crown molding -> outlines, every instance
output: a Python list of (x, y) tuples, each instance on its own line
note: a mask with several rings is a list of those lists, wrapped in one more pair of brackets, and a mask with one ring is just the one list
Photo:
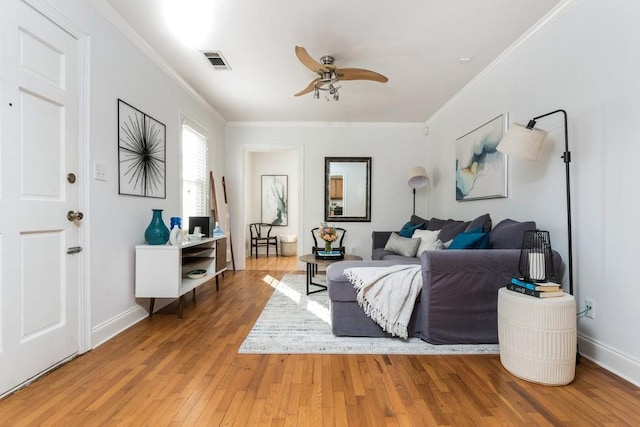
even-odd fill
[(415, 129), (424, 129), (424, 122), (302, 122), (280, 121), (228, 121), (225, 127), (238, 128), (383, 128), (396, 129), (400, 128)]

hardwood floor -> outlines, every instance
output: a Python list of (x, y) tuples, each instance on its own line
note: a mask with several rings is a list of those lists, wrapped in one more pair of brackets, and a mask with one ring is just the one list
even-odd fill
[(171, 425), (262, 425), (285, 426), (327, 425), (379, 426), (488, 425), (639, 425), (640, 389), (584, 359), (577, 367), (575, 382), (565, 387), (547, 387), (519, 380), (503, 369), (497, 356), (299, 355), (238, 355), (237, 351), (274, 289), (262, 279), (268, 275), (278, 278), (297, 269), (297, 257), (261, 257), (246, 264), (251, 270), (226, 273), (217, 293), (214, 281), (202, 286), (198, 293), (197, 305), (185, 304), (183, 320), (176, 317), (177, 304), (172, 304), (92, 351), (83, 355), (0, 401), (0, 426), (42, 425), (79, 426), (108, 425), (158, 426)]

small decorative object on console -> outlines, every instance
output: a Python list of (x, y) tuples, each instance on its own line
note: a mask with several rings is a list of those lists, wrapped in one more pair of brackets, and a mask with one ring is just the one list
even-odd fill
[(202, 240), (202, 237), (205, 235), (202, 233), (195, 233), (189, 235), (189, 240), (192, 242), (197, 242)]
[(153, 212), (151, 221), (149, 225), (146, 229), (144, 234), (145, 240), (149, 245), (162, 245), (166, 244), (169, 239), (169, 230), (166, 226), (162, 218), (163, 209), (152, 209), (152, 213)]
[(196, 269), (198, 270), (193, 270), (187, 273), (187, 277), (193, 279), (198, 279), (204, 277), (206, 274), (207, 270), (203, 269)]
[(213, 231), (213, 235), (214, 237), (223, 236), (224, 234), (224, 233), (218, 222), (215, 222), (215, 227)]
[(172, 245), (177, 245), (181, 244), (183, 239), (182, 235), (181, 224), (181, 217), (170, 217), (170, 230), (169, 243)]

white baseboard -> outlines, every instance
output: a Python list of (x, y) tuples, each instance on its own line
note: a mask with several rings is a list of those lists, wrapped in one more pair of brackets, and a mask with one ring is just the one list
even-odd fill
[(614, 349), (601, 344), (586, 336), (578, 335), (578, 346), (580, 354), (584, 357), (597, 364), (605, 369), (640, 387), (640, 361), (634, 359)]
[[(149, 312), (140, 306), (136, 306), (112, 318), (93, 328), (91, 334), (91, 348), (93, 349), (104, 343), (118, 334), (129, 328), (149, 316)], [(176, 299), (157, 298), (154, 308), (154, 313), (173, 302)]]
[(148, 312), (140, 306), (136, 306), (96, 326), (92, 330), (92, 348), (95, 348), (142, 320), (148, 317)]

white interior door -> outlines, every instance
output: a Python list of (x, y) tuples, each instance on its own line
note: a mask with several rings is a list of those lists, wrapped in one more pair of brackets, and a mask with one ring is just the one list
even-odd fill
[(80, 205), (79, 182), (68, 175), (79, 177), (79, 145), (78, 141), (80, 56), (79, 41), (21, 0), (3, 0), (0, 15), (0, 348), (0, 395), (78, 353), (79, 347), (79, 288), (82, 253), (68, 254), (68, 248), (80, 247), (81, 221), (68, 221), (67, 212), (77, 212)]

